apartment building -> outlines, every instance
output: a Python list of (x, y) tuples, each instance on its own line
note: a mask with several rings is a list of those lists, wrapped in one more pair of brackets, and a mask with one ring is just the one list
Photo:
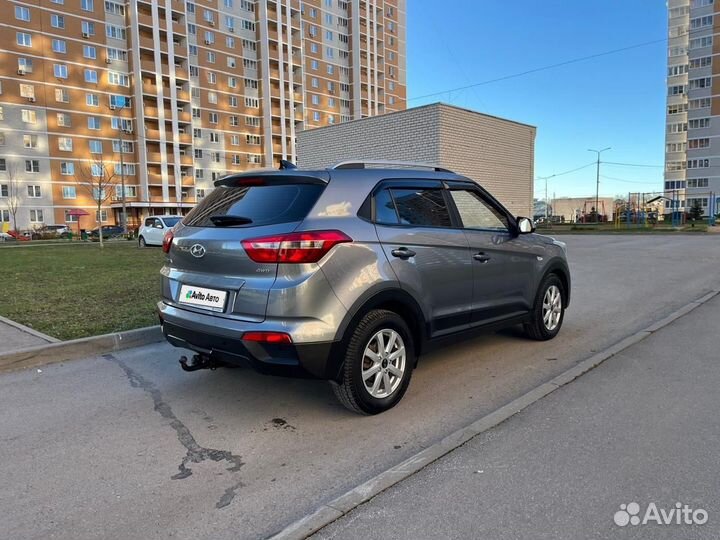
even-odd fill
[(697, 200), (707, 212), (718, 212), (717, 200), (720, 195), (720, 55), (720, 3), (713, 0), (669, 0), (667, 4), (669, 23), (666, 126), (665, 179), (666, 212), (671, 212), (673, 208), (686, 213)]
[[(227, 173), (277, 165), (281, 159), (297, 161), (295, 140), (298, 131), (401, 110), (406, 107), (405, 0), (205, 0), (196, 2), (175, 0), (46, 0), (22, 1), (0, 0), (0, 46), (3, 60), (0, 64), (0, 228), (12, 228), (8, 202), (18, 200), (17, 229), (80, 221), (80, 228), (94, 228), (98, 218), (105, 223), (120, 223), (124, 206), (130, 226), (137, 226), (147, 214), (185, 213), (212, 189), (213, 181)], [(72, 210), (86, 210), (87, 216), (70, 215)], [(103, 205), (99, 216), (96, 212), (98, 199)]]

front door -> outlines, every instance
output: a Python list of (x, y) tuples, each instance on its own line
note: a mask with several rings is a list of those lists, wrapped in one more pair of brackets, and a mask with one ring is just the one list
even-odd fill
[(473, 290), (472, 323), (488, 323), (524, 313), (531, 309), (533, 300), (532, 280), (538, 250), (524, 237), (515, 233), (514, 226), (505, 212), (480, 190), (473, 187), (459, 187), (451, 185), (449, 193), (456, 209), (469, 244), (473, 278)]

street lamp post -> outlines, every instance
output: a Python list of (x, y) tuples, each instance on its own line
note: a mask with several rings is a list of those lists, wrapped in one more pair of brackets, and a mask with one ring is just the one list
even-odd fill
[[(124, 161), (123, 150), (125, 129), (122, 114), (119, 117), (119, 141), (120, 163), (121, 193), (122, 212), (121, 217), (121, 224), (123, 228), (123, 234), (128, 235), (126, 199), (125, 184)], [(119, 107), (121, 112), (126, 106), (125, 100)], [(118, 105), (113, 105), (117, 108), (118, 108)]]
[(600, 154), (603, 152), (611, 149), (611, 147), (607, 147), (600, 150), (588, 149), (588, 151), (597, 153), (596, 179), (596, 195), (595, 202), (596, 222), (599, 222), (599, 182), (600, 174), (599, 176), (600, 166)]

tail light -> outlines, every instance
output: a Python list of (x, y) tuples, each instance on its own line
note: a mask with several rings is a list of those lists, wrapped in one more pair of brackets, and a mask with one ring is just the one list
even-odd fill
[(242, 340), (249, 341), (273, 344), (291, 344), (292, 342), (291, 336), (285, 333), (280, 332), (258, 331), (252, 332), (245, 332), (242, 337)]
[(172, 230), (168, 230), (164, 236), (162, 245), (162, 249), (164, 253), (169, 253), (172, 242), (174, 238), (174, 235)]
[(319, 261), (331, 248), (340, 243), (352, 242), (351, 238), (341, 231), (331, 230), (327, 231), (310, 231), (268, 236), (251, 239), (243, 240), (242, 244), (248, 255), (253, 261), (261, 263), (313, 263)]

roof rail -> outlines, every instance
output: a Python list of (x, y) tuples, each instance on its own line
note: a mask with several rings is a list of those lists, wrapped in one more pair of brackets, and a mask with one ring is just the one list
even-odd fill
[(451, 170), (432, 164), (417, 162), (386, 160), (349, 160), (345, 161), (342, 161), (330, 167), (331, 170), (342, 169), (363, 169), (368, 168), (367, 165), (416, 168), (424, 168), (433, 170), (437, 172), (445, 172), (455, 174)]

